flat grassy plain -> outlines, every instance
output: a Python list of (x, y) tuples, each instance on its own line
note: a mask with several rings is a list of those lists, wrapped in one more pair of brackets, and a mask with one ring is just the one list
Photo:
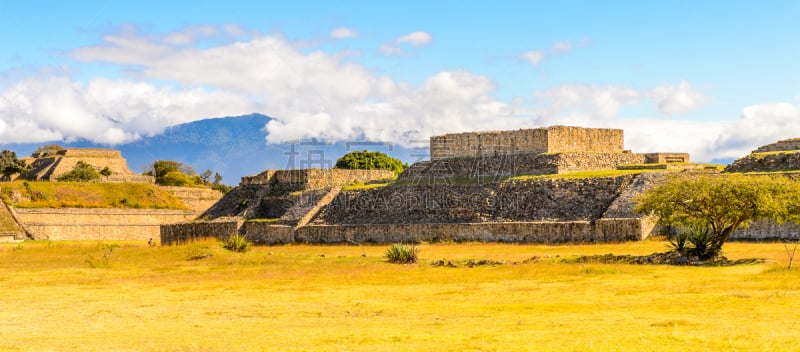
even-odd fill
[[(283, 351), (394, 351), (417, 350), (450, 351), (527, 351), (531, 350), (592, 351), (692, 350), (697, 351), (800, 351), (800, 269), (786, 270), (788, 259), (781, 243), (728, 243), (723, 252), (730, 259), (765, 258), (767, 263), (724, 267), (643, 266), (620, 264), (571, 264), (560, 262), (564, 257), (610, 253), (640, 255), (665, 250), (665, 241), (645, 241), (619, 244), (589, 245), (430, 244), (420, 246), (421, 263), (409, 265), (389, 264), (382, 257), (388, 246), (322, 246), (302, 245), (257, 247), (245, 254), (224, 251), (216, 241), (169, 247), (150, 247), (140, 242), (30, 242), (0, 245), (0, 351), (94, 350), (99, 351)], [(504, 262), (499, 265), (444, 267), (430, 265), (440, 259), (463, 263), (468, 259)]]

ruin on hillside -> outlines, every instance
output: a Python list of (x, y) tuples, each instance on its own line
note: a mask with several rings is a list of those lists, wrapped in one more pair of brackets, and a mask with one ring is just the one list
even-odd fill
[(780, 141), (760, 147), (755, 150), (748, 155), (736, 160), (731, 164), (725, 168), (724, 172), (777, 172), (800, 171), (800, 138), (795, 138)]
[(90, 165), (99, 172), (106, 168), (112, 173), (108, 176), (101, 176), (101, 181), (112, 182), (141, 182), (154, 183), (153, 176), (139, 175), (131, 171), (127, 166), (127, 162), (122, 156), (119, 150), (93, 148), (69, 148), (52, 152), (34, 153), (30, 157), (22, 159), (31, 167), (29, 173), (20, 177), (36, 181), (57, 181), (58, 177), (72, 171), (75, 167), (81, 161)]

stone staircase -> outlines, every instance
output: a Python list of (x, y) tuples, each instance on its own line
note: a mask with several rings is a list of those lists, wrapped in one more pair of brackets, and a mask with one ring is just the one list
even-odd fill
[(622, 190), (617, 197), (606, 210), (603, 214), (601, 218), (639, 218), (643, 215), (635, 214), (634, 209), (635, 205), (634, 198), (642, 193), (646, 190), (661, 182), (664, 182), (665, 178), (664, 173), (658, 172), (645, 172), (636, 176), (629, 186)]
[(16, 232), (0, 232), (0, 242), (20, 242), (23, 240), (18, 239), (18, 233)]

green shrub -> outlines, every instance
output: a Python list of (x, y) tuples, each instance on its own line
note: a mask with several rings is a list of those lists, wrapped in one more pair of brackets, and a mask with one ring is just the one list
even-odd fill
[(361, 151), (354, 151), (346, 154), (337, 160), (335, 167), (341, 169), (379, 169), (392, 171), (397, 175), (403, 172), (403, 170), (409, 166), (397, 159), (380, 152), (370, 152), (366, 150)]
[(62, 175), (56, 178), (59, 181), (86, 182), (87, 182), (101, 179), (100, 176), (96, 170), (89, 164), (79, 160), (71, 171)]
[(211, 188), (220, 192), (224, 194), (227, 193), (233, 189), (233, 188), (234, 187), (223, 184), (217, 183), (215, 183), (211, 185)]
[(179, 186), (183, 187), (196, 185), (195, 184), (193, 177), (185, 174), (179, 171), (171, 171), (160, 177), (160, 181), (158, 184), (166, 186)]
[(235, 234), (228, 237), (223, 244), (223, 248), (236, 252), (241, 252), (239, 253), (247, 252), (250, 248), (251, 243), (247, 239), (245, 235)]
[(110, 170), (108, 166), (106, 166), (100, 171), (100, 175), (107, 177), (111, 176), (112, 175), (112, 171)]
[(390, 246), (387, 250), (386, 257), (390, 263), (396, 263), (403, 264), (416, 263), (418, 259), (418, 255), (419, 249), (413, 244), (401, 244), (395, 243)]

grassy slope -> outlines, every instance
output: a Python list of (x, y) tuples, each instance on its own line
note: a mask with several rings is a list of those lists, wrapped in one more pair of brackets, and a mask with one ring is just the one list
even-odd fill
[[(0, 195), (7, 202), (21, 208), (135, 208), (176, 209), (189, 209), (186, 205), (168, 192), (154, 185), (143, 183), (57, 182), (13, 182), (2, 184)], [(15, 202), (11, 202), (13, 192), (19, 192), (26, 200)]]
[[(103, 249), (98, 243), (27, 242), (22, 245), (0, 244), (0, 292), (4, 298), (0, 302), (0, 350), (307, 350), (311, 351), (370, 350), (375, 351), (446, 350), (798, 350), (800, 338), (795, 312), (800, 308), (800, 270), (788, 271), (782, 244), (728, 243), (724, 249), (729, 258), (765, 257), (770, 263), (732, 267), (682, 267), (554, 263), (552, 259), (522, 264), (526, 258), (583, 254), (645, 254), (664, 249), (664, 242), (648, 241), (623, 244), (564, 246), (484, 244), (442, 244), (421, 246), (422, 265), (397, 265), (385, 263), (381, 257), (387, 246), (294, 246), (258, 247), (246, 254), (226, 253), (215, 243), (149, 248), (143, 243), (126, 243), (112, 252), (108, 267), (90, 268), (85, 259), (102, 257)], [(469, 268), (432, 267), (426, 263), (442, 258), (456, 260), (472, 258), (505, 261), (506, 265)], [(186, 258), (201, 252), (213, 254), (210, 258), (190, 261)]]
[(6, 208), (3, 204), (0, 204), (0, 232), (15, 232), (20, 230), (12, 215)]

